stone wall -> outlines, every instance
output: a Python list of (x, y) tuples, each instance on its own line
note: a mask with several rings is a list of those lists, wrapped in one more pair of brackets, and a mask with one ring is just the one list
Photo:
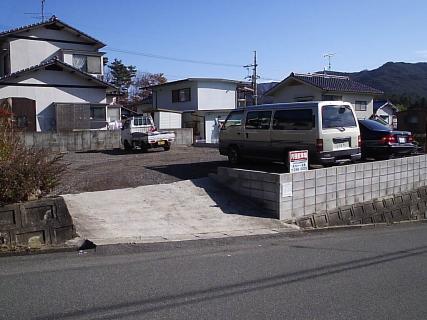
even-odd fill
[[(48, 149), (53, 152), (93, 151), (115, 149), (121, 147), (121, 130), (115, 131), (80, 131), (61, 133), (28, 132), (23, 134), (23, 139), (27, 147)], [(167, 131), (175, 131), (176, 139), (175, 143), (178, 145), (192, 145), (193, 141), (193, 128), (183, 128), (181, 129), (172, 129)]]
[(4, 206), (0, 207), (0, 245), (11, 247), (28, 245), (28, 240), (32, 237), (38, 236), (42, 244), (47, 245), (56, 245), (63, 244), (65, 241), (73, 238), (75, 234), (73, 223), (63, 198), (51, 198)]
[(282, 220), (294, 222), (308, 216), (326, 214), (340, 208), (377, 200), (381, 201), (388, 197), (398, 195), (417, 190), (427, 185), (427, 155), (409, 157), (389, 160), (339, 166), (314, 170), (293, 174), (289, 173), (279, 174), (230, 168), (220, 168), (215, 178), (226, 186), (243, 195), (252, 197)]

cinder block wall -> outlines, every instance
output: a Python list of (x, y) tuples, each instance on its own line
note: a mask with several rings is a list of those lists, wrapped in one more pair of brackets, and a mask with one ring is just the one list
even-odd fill
[[(22, 138), (28, 148), (41, 148), (49, 150), (52, 152), (85, 151), (106, 150), (116, 149), (121, 147), (121, 130), (115, 131), (80, 131), (61, 133), (30, 132), (22, 134)], [(176, 138), (175, 144), (180, 145), (192, 145), (193, 141), (193, 128), (181, 128), (168, 130), (175, 132)]]
[[(338, 208), (366, 202), (414, 190), (427, 185), (427, 155), (420, 155), (411, 157), (365, 163), (355, 164), (326, 168), (291, 174), (290, 173), (278, 174), (230, 168), (220, 168), (217, 175), (217, 179), (240, 194), (250, 196), (275, 213), (281, 220), (290, 221), (295, 221), (307, 216), (329, 212)], [(270, 184), (260, 184), (261, 180)]]

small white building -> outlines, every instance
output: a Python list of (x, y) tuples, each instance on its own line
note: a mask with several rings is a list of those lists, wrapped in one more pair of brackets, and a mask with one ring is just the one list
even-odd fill
[(182, 127), (187, 128), (193, 128), (195, 142), (218, 143), (220, 123), (225, 120), (229, 112), (238, 106), (238, 91), (245, 83), (240, 81), (223, 79), (207, 78), (189, 78), (187, 79), (170, 82), (150, 87), (153, 93), (153, 99), (152, 104), (153, 110), (177, 111), (182, 113)]
[[(103, 80), (103, 52), (99, 51), (105, 44), (54, 17), (46, 21), (6, 31), (0, 33), (0, 99), (24, 98), (29, 101), (27, 109), (36, 108), (25, 114), (25, 108), (20, 108), (22, 114), (14, 115), (18, 117), (35, 117), (36, 131), (52, 131), (57, 130), (59, 125), (69, 130), (78, 129), (107, 129), (109, 122), (120, 121), (120, 109), (116, 106), (110, 106), (114, 100), (117, 89)], [(58, 121), (66, 121), (60, 125)]]
[(380, 118), (384, 121), (392, 128), (397, 129), (397, 118), (398, 108), (391, 103), (390, 101), (384, 100), (380, 100), (378, 101), (374, 101), (374, 112), (375, 116)]
[(383, 92), (374, 88), (352, 80), (345, 76), (339, 76), (327, 74), (297, 74), (291, 73), (288, 77), (276, 85), (265, 93), (264, 101), (269, 101), (275, 103), (314, 101), (335, 101), (339, 100), (351, 103), (353, 106), (359, 119), (365, 119), (369, 118), (374, 114), (373, 105), (374, 97), (384, 94)]

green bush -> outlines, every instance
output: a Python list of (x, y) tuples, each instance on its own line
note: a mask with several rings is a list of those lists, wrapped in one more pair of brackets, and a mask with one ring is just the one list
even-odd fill
[(65, 171), (65, 166), (62, 162), (62, 156), (58, 155), (53, 155), (44, 150), (26, 149), (19, 136), (15, 130), (14, 132), (9, 120), (10, 116), (4, 110), (0, 114), (0, 205), (2, 205), (39, 198), (49, 193), (53, 188), (59, 184), (62, 173)]

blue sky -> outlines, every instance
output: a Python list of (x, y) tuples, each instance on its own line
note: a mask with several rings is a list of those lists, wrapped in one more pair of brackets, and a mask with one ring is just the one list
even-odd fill
[[(259, 73), (263, 79), (282, 79), (291, 72), (312, 72), (322, 70), (327, 63), (322, 55), (329, 52), (337, 54), (332, 60), (332, 69), (339, 71), (357, 71), (376, 68), (388, 61), (419, 62), (427, 60), (426, 19), (427, 1), (419, 0), (360, 0), (356, 1), (344, 0), (298, 0), (257, 0), (157, 0), (153, 1), (145, 0), (46, 0), (46, 11), (107, 44), (105, 50), (110, 61), (117, 57), (127, 64), (134, 64), (140, 71), (164, 72), (169, 80), (190, 77), (214, 77), (242, 79), (248, 74), (243, 67), (187, 63), (112, 51), (116, 49), (175, 58), (235, 65), (251, 64), (253, 49), (258, 51)], [(40, 0), (0, 0), (1, 15), (0, 30), (37, 22), (29, 13), (40, 11)]]

